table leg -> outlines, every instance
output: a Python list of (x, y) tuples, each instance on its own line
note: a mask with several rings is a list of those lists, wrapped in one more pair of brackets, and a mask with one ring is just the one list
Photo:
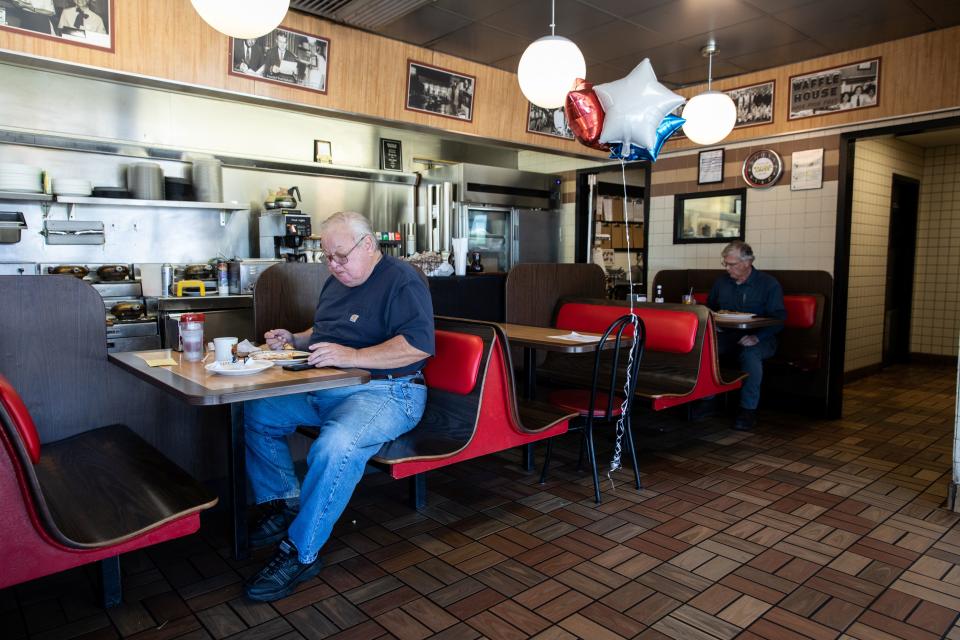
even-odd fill
[(247, 502), (245, 460), (245, 448), (243, 406), (243, 402), (235, 402), (231, 405), (231, 423), (229, 449), (229, 478), (233, 527), (234, 557), (238, 560), (245, 560), (249, 557), (247, 522), (246, 516)]
[[(536, 393), (536, 350), (529, 347), (524, 347), (523, 352), (523, 357), (525, 377), (525, 394), (527, 399), (535, 399)], [(532, 444), (527, 444), (523, 446), (523, 459), (522, 466), (525, 472), (534, 470), (534, 453)]]

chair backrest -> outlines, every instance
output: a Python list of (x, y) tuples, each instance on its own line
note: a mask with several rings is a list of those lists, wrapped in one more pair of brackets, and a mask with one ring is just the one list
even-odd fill
[(484, 342), (479, 336), (438, 329), (435, 333), (435, 355), (429, 359), (424, 370), (427, 387), (465, 395), (473, 390), (477, 381), (484, 349)]
[(31, 460), (35, 465), (40, 461), (40, 440), (34, 423), (30, 414), (19, 395), (4, 376), (0, 374), (0, 401), (15, 430)]
[[(594, 361), (589, 411), (587, 415), (587, 420), (592, 420), (595, 415), (596, 403), (599, 393), (606, 394), (607, 398), (606, 407), (599, 407), (603, 412), (602, 418), (609, 419), (613, 414), (615, 398), (625, 393), (626, 407), (624, 414), (628, 414), (632, 405), (640, 365), (645, 350), (647, 333), (643, 319), (638, 315), (628, 313), (617, 318), (606, 328), (599, 342)], [(622, 358), (627, 360), (625, 366), (620, 366)]]

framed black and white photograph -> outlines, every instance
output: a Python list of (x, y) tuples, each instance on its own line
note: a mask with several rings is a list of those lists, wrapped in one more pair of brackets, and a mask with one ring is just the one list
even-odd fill
[(386, 139), (380, 138), (380, 169), (394, 171), (403, 171), (402, 154), (402, 143), (398, 140)]
[(472, 122), (476, 82), (475, 77), (409, 60), (408, 65), (408, 78), (406, 104), (408, 110), (427, 112), (438, 115)]
[(698, 158), (698, 184), (710, 184), (723, 182), (724, 176), (724, 149), (720, 149), (700, 151)]
[(529, 106), (527, 120), (527, 131), (533, 133), (568, 139), (574, 139), (574, 134), (567, 125), (564, 108), (560, 107), (553, 109), (546, 109), (528, 102)]
[(745, 237), (746, 190), (741, 188), (703, 193), (689, 193), (675, 196), (674, 227), (674, 244), (701, 243), (725, 243)]
[(230, 38), (230, 62), (229, 73), (236, 76), (250, 77), (327, 94), (327, 74), (330, 50), (330, 41), (324, 38), (288, 29), (279, 28), (259, 38), (243, 39)]
[(0, 28), (37, 36), (110, 51), (114, 51), (113, 36), (114, 0), (1, 0), (0, 5)]
[(736, 107), (737, 115), (735, 128), (773, 123), (774, 119), (773, 112), (775, 81), (770, 81), (725, 91)]
[(314, 157), (313, 161), (317, 163), (332, 163), (332, 146), (329, 141), (319, 140), (314, 140)]
[(802, 75), (792, 76), (790, 80), (790, 97), (789, 120), (878, 106), (880, 97), (880, 88), (879, 79), (881, 58), (873, 59)]

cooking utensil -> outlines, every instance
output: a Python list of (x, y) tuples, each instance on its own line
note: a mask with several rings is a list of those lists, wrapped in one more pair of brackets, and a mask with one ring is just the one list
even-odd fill
[(145, 304), (138, 302), (122, 302), (113, 305), (111, 308), (110, 313), (117, 318), (122, 320), (135, 319), (140, 317), (144, 314), (145, 308)]
[(206, 293), (206, 286), (204, 282), (200, 280), (181, 280), (174, 285), (174, 290), (170, 293), (178, 297), (191, 296), (195, 296), (199, 294), (200, 297), (205, 297)]
[(285, 208), (292, 209), (297, 207), (298, 199), (302, 200), (302, 197), (297, 186), (293, 186), (285, 190), (281, 189), (275, 197), (264, 202), (264, 209), (270, 209)]
[(137, 163), (127, 166), (127, 184), (136, 199), (159, 200), (164, 200), (164, 180), (161, 165), (154, 163), (145, 162)]
[(97, 270), (97, 276), (100, 280), (109, 281), (115, 281), (127, 279), (130, 275), (130, 266), (122, 264), (118, 264), (116, 265), (106, 265), (100, 266)]
[(188, 201), (193, 200), (194, 194), (193, 186), (190, 180), (184, 178), (164, 177), (165, 187), (166, 200), (179, 201)]
[(59, 265), (48, 269), (48, 273), (55, 275), (71, 275), (81, 279), (89, 274), (89, 270), (87, 267), (80, 265)]
[(189, 280), (196, 280), (211, 279), (215, 277), (215, 266), (208, 264), (193, 264), (185, 267), (183, 273), (183, 278)]

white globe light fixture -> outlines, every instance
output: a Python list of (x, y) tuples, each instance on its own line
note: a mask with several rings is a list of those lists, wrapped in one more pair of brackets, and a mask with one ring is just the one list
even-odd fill
[(271, 32), (279, 25), (289, 8), (289, 0), (191, 0), (192, 5), (203, 20), (216, 30), (234, 38), (243, 39), (256, 38)]
[(528, 46), (520, 60), (517, 72), (520, 88), (525, 97), (533, 104), (546, 109), (553, 109), (563, 106), (567, 93), (573, 89), (576, 78), (585, 78), (586, 72), (585, 59), (576, 44), (564, 37), (555, 35), (555, 4), (551, 1), (551, 35), (539, 38)]
[(718, 51), (715, 41), (711, 40), (701, 51), (703, 57), (708, 57), (708, 76), (707, 91), (694, 97), (687, 102), (681, 115), (687, 121), (683, 126), (684, 134), (695, 143), (703, 145), (715, 144), (728, 136), (736, 122), (736, 108), (731, 98), (724, 93), (711, 90), (712, 74), (712, 56)]

